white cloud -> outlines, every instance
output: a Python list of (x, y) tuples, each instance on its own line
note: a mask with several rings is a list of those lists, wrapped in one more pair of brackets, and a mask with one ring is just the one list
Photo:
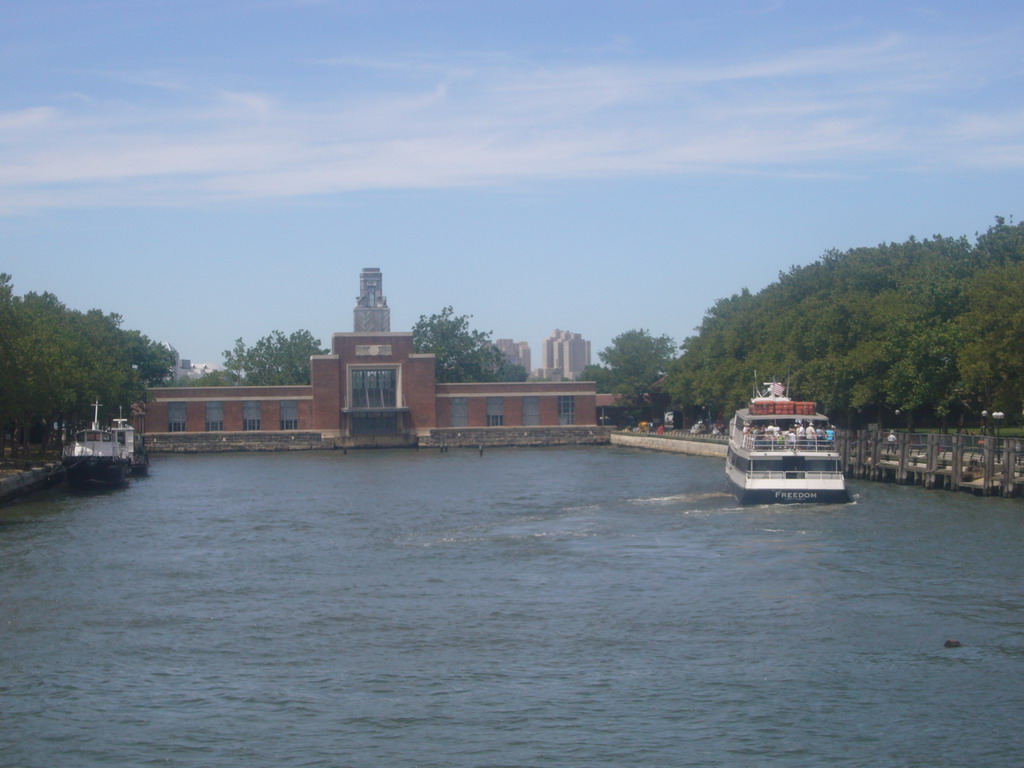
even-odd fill
[[(573, 178), (628, 174), (714, 172), (837, 173), (870, 162), (973, 164), (997, 163), (998, 149), (1020, 134), (1022, 114), (985, 112), (957, 106), (963, 92), (939, 109), (929, 105), (957, 87), (957, 76), (971, 69), (944, 47), (941, 57), (898, 36), (865, 43), (706, 66), (669, 65), (515, 66), (492, 55), (472, 65), (461, 57), (446, 69), (434, 62), (431, 85), (423, 87), (423, 67), (413, 67), (405, 86), (345, 91), (348, 81), (335, 71), (322, 81), (342, 89), (305, 102), (287, 93), (180, 87), (180, 77), (142, 77), (144, 81), (175, 84), (175, 105), (92, 97), (0, 113), (0, 212), (83, 204), (198, 204), (220, 199), (317, 195), (364, 189), (472, 186), (535, 178)], [(391, 59), (385, 65), (402, 73), (402, 62)]]

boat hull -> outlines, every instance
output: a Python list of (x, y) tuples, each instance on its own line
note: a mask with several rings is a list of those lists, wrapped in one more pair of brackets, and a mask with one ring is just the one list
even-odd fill
[(127, 484), (130, 467), (130, 462), (121, 458), (105, 456), (77, 456), (64, 459), (62, 463), (65, 469), (68, 485), (75, 487), (119, 487)]
[(745, 488), (730, 481), (730, 487), (733, 494), (741, 505), (792, 504), (841, 504), (850, 502), (850, 498), (846, 489), (817, 489), (811, 488), (795, 489), (773, 488)]

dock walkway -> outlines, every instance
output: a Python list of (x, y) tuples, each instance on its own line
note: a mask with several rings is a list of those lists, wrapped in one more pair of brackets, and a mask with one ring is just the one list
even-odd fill
[(895, 434), (895, 441), (890, 441), (887, 434), (877, 431), (865, 431), (844, 436), (841, 448), (844, 465), (849, 476), (872, 480), (921, 485), (928, 488), (970, 491), (981, 495), (1020, 496), (1024, 487), (1024, 439), (986, 436), (904, 433)]

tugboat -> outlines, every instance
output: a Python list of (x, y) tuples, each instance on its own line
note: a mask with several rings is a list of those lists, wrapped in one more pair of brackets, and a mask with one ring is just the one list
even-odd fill
[(131, 456), (125, 445), (119, 442), (112, 430), (99, 427), (98, 414), (99, 403), (94, 403), (94, 419), (90, 428), (77, 432), (72, 443), (64, 448), (61, 462), (66, 474), (69, 485), (76, 487), (118, 487), (127, 484), (132, 462)]
[(126, 449), (130, 460), (130, 475), (148, 475), (149, 457), (145, 444), (143, 435), (136, 432), (126, 419), (117, 417), (114, 421), (114, 425), (110, 430), (117, 442)]
[(850, 501), (841, 466), (841, 459), (835, 445), (835, 434), (826, 415), (817, 413), (815, 402), (795, 402), (787, 396), (787, 388), (779, 382), (767, 382), (760, 394), (756, 391), (747, 408), (738, 410), (729, 425), (726, 475), (732, 490), (740, 504), (808, 503), (846, 503)]

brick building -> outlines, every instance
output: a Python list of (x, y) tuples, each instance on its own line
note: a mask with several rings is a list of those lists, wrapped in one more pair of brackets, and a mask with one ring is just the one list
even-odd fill
[[(369, 330), (333, 334), (330, 354), (311, 357), (310, 385), (284, 386), (163, 387), (150, 389), (143, 421), (138, 425), (153, 450), (271, 449), (321, 447), (363, 447), (604, 442), (597, 427), (594, 382), (542, 382), (436, 383), (434, 371), (435, 355), (414, 353), (412, 333)], [(354, 314), (354, 327), (389, 328), (389, 311), (382, 295), (380, 270), (363, 270), (360, 295)]]

